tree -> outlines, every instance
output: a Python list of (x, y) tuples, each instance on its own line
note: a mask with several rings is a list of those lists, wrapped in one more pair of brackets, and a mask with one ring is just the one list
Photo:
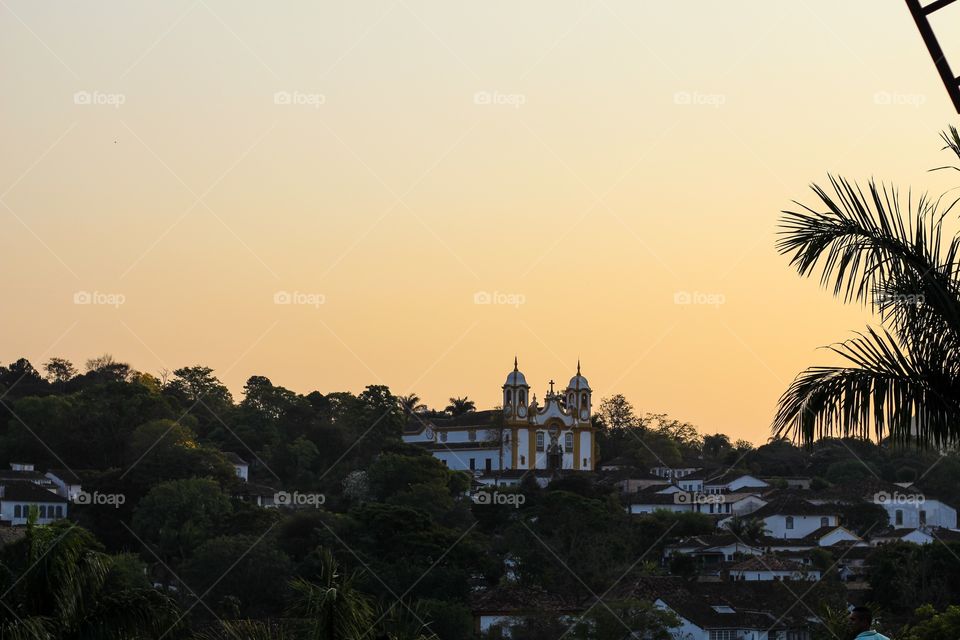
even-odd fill
[(204, 599), (218, 616), (249, 617), (280, 616), (282, 612), (285, 593), (292, 569), (290, 559), (274, 545), (270, 537), (246, 535), (230, 535), (213, 538), (199, 546), (182, 569), (181, 577), (193, 593), (205, 594)]
[(58, 385), (62, 388), (65, 384), (77, 374), (77, 370), (69, 360), (57, 357), (53, 357), (44, 364), (43, 367), (49, 381)]
[(635, 413), (632, 404), (621, 394), (616, 394), (610, 397), (602, 399), (599, 408), (598, 412), (602, 421), (607, 428), (616, 431), (635, 428), (641, 428), (644, 426)]
[(904, 629), (899, 637), (905, 640), (941, 640), (945, 638), (960, 638), (960, 606), (952, 605), (946, 608), (943, 612), (939, 613), (930, 605), (925, 605), (915, 611), (916, 622)]
[[(881, 440), (889, 435), (896, 442), (938, 446), (960, 442), (960, 236), (945, 237), (944, 218), (956, 204), (909, 195), (904, 199), (895, 187), (881, 186), (871, 180), (866, 195), (857, 183), (829, 176), (830, 187), (813, 186), (820, 208), (802, 205), (799, 211), (784, 211), (777, 247), (803, 277), (819, 272), (820, 283), (846, 302), (857, 302), (879, 313), (882, 329), (869, 328), (849, 340), (829, 348), (844, 361), (844, 366), (815, 366), (801, 372), (781, 396), (772, 429), (776, 435), (792, 435), (806, 442), (838, 434)], [(943, 135), (949, 149), (960, 158), (960, 133), (953, 127)]]
[(750, 543), (757, 543), (761, 538), (767, 534), (767, 529), (764, 521), (758, 518), (746, 518), (739, 516), (734, 516), (727, 524), (727, 529), (737, 538)]
[(221, 521), (233, 511), (229, 499), (223, 494), (218, 484), (211, 479), (184, 479), (163, 482), (154, 486), (135, 508), (133, 520), (133, 527), (143, 539), (158, 545), (160, 556), (170, 558), (185, 558), (202, 543), (219, 533)]
[(214, 404), (232, 404), (232, 397), (229, 391), (213, 374), (213, 368), (198, 365), (191, 367), (185, 367), (174, 370), (174, 377), (170, 383), (171, 390), (182, 395), (188, 402), (195, 403), (204, 402)]
[(131, 367), (127, 364), (116, 361), (111, 354), (106, 353), (101, 356), (94, 358), (88, 359), (85, 364), (88, 378), (96, 382), (121, 382), (127, 379), (131, 372)]
[(449, 398), (450, 404), (446, 407), (445, 411), (456, 417), (475, 411), (475, 405), (474, 401), (470, 400), (466, 397), (453, 397)]
[(337, 561), (329, 550), (323, 549), (321, 553), (321, 568), (319, 581), (315, 583), (302, 578), (296, 578), (289, 584), (295, 593), (291, 612), (313, 620), (309, 634), (309, 640), (359, 640), (367, 635), (374, 621), (373, 604), (370, 598), (356, 588), (361, 574), (355, 573), (343, 574)]
[(727, 452), (732, 449), (730, 438), (724, 434), (718, 433), (716, 434), (703, 436), (702, 441), (702, 450), (704, 455), (714, 459), (719, 459)]
[(7, 638), (37, 640), (71, 640), (99, 638), (118, 640), (129, 638), (158, 638), (175, 629), (179, 620), (178, 610), (174, 602), (161, 592), (141, 584), (132, 586), (115, 579), (115, 569), (126, 560), (108, 557), (89, 531), (63, 520), (40, 528), (31, 521), (22, 540), (4, 547), (0, 560), (0, 586), (4, 594), (4, 607), (0, 609), (0, 636)]

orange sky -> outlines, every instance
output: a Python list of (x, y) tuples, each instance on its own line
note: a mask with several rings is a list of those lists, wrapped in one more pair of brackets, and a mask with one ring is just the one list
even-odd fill
[[(146, 372), (198, 363), (211, 365), (236, 394), (253, 373), (298, 391), (358, 390), (377, 382), (440, 407), (450, 395), (470, 395), (481, 408), (494, 405), (515, 354), (539, 396), (550, 378), (566, 382), (579, 359), (598, 397), (624, 392), (640, 411), (665, 412), (711, 431), (763, 442), (779, 394), (802, 367), (830, 360), (819, 348), (863, 327), (870, 318), (796, 276), (773, 248), (778, 212), (829, 171), (858, 179), (875, 177), (940, 193), (954, 176), (926, 171), (950, 159), (939, 153), (938, 130), (957, 120), (903, 2), (813, 0), (657, 3), (632, 0), (489, 2), (391, 0), (356, 3), (184, 1), (47, 2), (4, 0), (0, 5), (0, 250), (3, 260), (0, 362), (24, 355), (38, 365), (53, 354), (81, 361), (106, 351)], [(942, 12), (942, 26), (960, 34), (959, 7)], [(703, 304), (675, 304), (684, 291)]]

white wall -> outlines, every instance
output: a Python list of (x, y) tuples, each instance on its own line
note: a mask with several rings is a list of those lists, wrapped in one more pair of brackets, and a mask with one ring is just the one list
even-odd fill
[[(922, 526), (940, 527), (953, 529), (957, 528), (957, 515), (956, 510), (937, 500), (928, 499), (921, 502), (874, 501), (884, 507), (888, 514), (890, 525), (899, 528), (918, 528)], [(926, 511), (926, 525), (920, 525), (920, 511)], [(896, 517), (897, 511), (902, 511), (902, 523), (897, 523)]]
[[(67, 517), (67, 505), (60, 503), (27, 503), (4, 500), (0, 502), (0, 519), (8, 521), (13, 525), (25, 525), (28, 519), (29, 509), (32, 505), (41, 506), (46, 506), (49, 510), (52, 506), (54, 515), (49, 515), (45, 517), (38, 517), (37, 523), (42, 524), (48, 524), (62, 518)], [(15, 506), (21, 506), (21, 517), (15, 517)], [(62, 515), (58, 518), (55, 514), (56, 507), (60, 507)]]
[(778, 515), (767, 516), (764, 521), (771, 537), (793, 539), (802, 538), (823, 526), (820, 518), (827, 518), (826, 526), (838, 526), (838, 518), (834, 515), (815, 515), (793, 516), (793, 529), (787, 529), (787, 521), (788, 515)]

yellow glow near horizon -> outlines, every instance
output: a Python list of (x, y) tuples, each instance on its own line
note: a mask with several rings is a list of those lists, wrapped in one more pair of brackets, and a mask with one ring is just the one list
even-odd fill
[[(843, 339), (872, 321), (866, 311), (844, 305), (794, 273), (774, 248), (778, 212), (795, 199), (812, 203), (807, 185), (833, 172), (863, 181), (872, 176), (936, 193), (952, 186), (952, 176), (926, 171), (947, 161), (936, 137), (956, 116), (904, 5), (867, 0), (659, 4), (621, 0), (460, 3), (410, 0), (354, 3), (113, 2), (79, 3), (8, 0), (0, 9), (0, 125), (5, 151), (0, 160), (0, 247), (4, 260), (1, 363), (25, 355), (38, 366), (51, 355), (82, 361), (105, 351), (145, 372), (200, 363), (213, 367), (236, 395), (249, 375), (260, 374), (298, 392), (352, 390), (377, 382), (441, 408), (451, 395), (469, 395), (482, 408), (495, 405), (515, 353), (533, 390), (542, 396), (551, 378), (565, 385), (579, 356), (597, 399), (623, 392), (641, 412), (666, 412), (701, 429), (763, 442), (779, 395), (801, 368), (833, 360), (817, 347)], [(89, 304), (75, 304), (77, 292), (98, 293)], [(685, 292), (708, 304), (677, 304)]]

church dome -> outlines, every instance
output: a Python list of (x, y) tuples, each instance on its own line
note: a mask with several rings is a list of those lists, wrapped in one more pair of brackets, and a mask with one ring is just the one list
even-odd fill
[(579, 360), (577, 366), (577, 371), (575, 376), (571, 378), (567, 389), (573, 389), (590, 390), (589, 384), (586, 378), (581, 375)]
[(512, 371), (508, 376), (505, 383), (505, 386), (528, 386), (525, 379), (524, 374), (518, 371)]
[(515, 358), (514, 370), (509, 373), (504, 386), (528, 386), (523, 373), (518, 370), (517, 359)]

